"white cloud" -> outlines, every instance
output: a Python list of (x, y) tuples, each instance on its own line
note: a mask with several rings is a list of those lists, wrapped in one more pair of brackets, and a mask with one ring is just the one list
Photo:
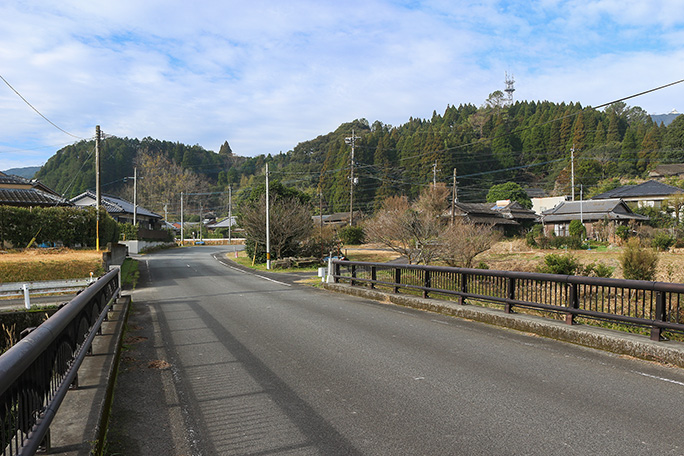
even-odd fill
[[(216, 151), (226, 139), (237, 154), (279, 153), (358, 117), (399, 125), (411, 117), (430, 117), (433, 110), (443, 111), (447, 104), (482, 103), (491, 92), (503, 88), (504, 71), (512, 72), (517, 80), (516, 98), (598, 104), (681, 78), (684, 74), (680, 27), (684, 14), (675, 2), (574, 1), (504, 2), (492, 0), (468, 3), (437, 0), (419, 3), (384, 0), (337, 2), (206, 1), (202, 2), (125, 0), (114, 2), (48, 1), (34, 4), (12, 0), (0, 5), (0, 73), (49, 119), (78, 136), (91, 137), (97, 123), (109, 134), (140, 138), (148, 136), (200, 145)], [(0, 87), (0, 170), (22, 161), (27, 166), (42, 163), (70, 138), (47, 124), (6, 87)], [(629, 101), (651, 112), (666, 112), (676, 106), (683, 110), (682, 89), (677, 87)], [(17, 156), (14, 149), (37, 149)]]

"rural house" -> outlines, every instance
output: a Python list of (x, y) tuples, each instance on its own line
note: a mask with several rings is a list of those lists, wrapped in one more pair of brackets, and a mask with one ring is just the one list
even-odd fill
[[(120, 223), (126, 223), (133, 224), (134, 204), (121, 198), (103, 194), (101, 197), (101, 204), (113, 219)], [(137, 205), (136, 216), (136, 220), (139, 227), (146, 230), (155, 231), (163, 228), (162, 216), (152, 212)], [(89, 190), (71, 199), (71, 202), (77, 206), (96, 206), (96, 193)]]
[(553, 208), (543, 212), (541, 217), (545, 235), (568, 236), (570, 221), (579, 220), (585, 225), (588, 238), (604, 237), (597, 233), (599, 226), (615, 226), (628, 223), (632, 221), (639, 222), (648, 221), (648, 217), (634, 213), (622, 199), (603, 199), (601, 200), (569, 201), (564, 201)]
[(684, 190), (678, 187), (671, 186), (655, 180), (651, 180), (637, 185), (625, 185), (594, 196), (591, 200), (615, 199), (617, 198), (621, 199), (633, 207), (652, 207), (660, 209), (665, 201), (670, 199), (677, 194), (684, 194)]
[(64, 206), (74, 206), (71, 202), (60, 195), (37, 180), (29, 180), (21, 177), (5, 174), (0, 171), (0, 205), (24, 207), (41, 207)]

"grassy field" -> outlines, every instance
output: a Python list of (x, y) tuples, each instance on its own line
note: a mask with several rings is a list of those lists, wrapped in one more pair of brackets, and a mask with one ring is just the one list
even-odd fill
[(94, 250), (48, 249), (30, 249), (25, 251), (7, 252), (0, 253), (0, 283), (11, 282), (72, 279), (88, 277), (92, 271), (94, 276), (102, 275), (102, 253)]
[[(612, 278), (623, 278), (619, 259), (623, 249), (618, 246), (610, 246), (592, 250), (549, 250), (533, 249), (527, 246), (523, 240), (506, 240), (498, 243), (490, 250), (477, 256), (474, 263), (476, 265), (480, 262), (485, 262), (490, 269), (501, 270), (513, 270), (529, 272), (535, 271), (537, 267), (543, 263), (545, 254), (572, 254), (584, 265), (596, 262), (615, 268)], [(656, 277), (656, 281), (671, 282), (684, 282), (684, 252), (678, 249), (672, 251), (659, 253), (659, 260)]]

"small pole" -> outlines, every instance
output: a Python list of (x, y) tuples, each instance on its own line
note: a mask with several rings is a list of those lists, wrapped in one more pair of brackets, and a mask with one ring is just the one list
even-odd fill
[(229, 245), (233, 244), (232, 243), (232, 184), (230, 184), (229, 187), (229, 239)]
[(29, 292), (29, 288), (28, 284), (24, 283), (22, 287), (24, 295), (24, 300), (25, 308), (30, 311), (31, 307)]
[(184, 244), (184, 219), (183, 212), (184, 214), (183, 201), (183, 192), (181, 192), (181, 202), (180, 206), (181, 218), (181, 246), (185, 245)]
[(457, 171), (455, 167), (453, 170), (453, 178), (452, 195), (451, 216), (451, 225), (453, 226), (455, 222), (455, 206), (457, 195), (457, 183), (456, 179)]
[(133, 223), (134, 227), (137, 227), (137, 167), (134, 167), (134, 206)]
[(266, 165), (266, 252), (267, 266), (267, 270), (271, 270), (270, 245), (270, 223), (269, 216), (270, 218), (269, 197), (269, 173), (268, 162)]
[(100, 155), (100, 138), (101, 134), (99, 125), (96, 125), (95, 144), (96, 188), (96, 250), (100, 252), (100, 242), (99, 231), (100, 217), (101, 195), (100, 168), (101, 170)]

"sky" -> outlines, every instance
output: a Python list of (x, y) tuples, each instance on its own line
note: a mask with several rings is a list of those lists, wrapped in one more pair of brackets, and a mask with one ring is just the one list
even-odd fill
[[(178, 1), (174, 0), (5, 0), (0, 3), (0, 107), (0, 169), (43, 165), (57, 150), (76, 141), (93, 138), (96, 124), (107, 135), (142, 139), (146, 137), (200, 146), (217, 152), (226, 140), (235, 154), (245, 156), (286, 152), (302, 142), (334, 130), (341, 124), (360, 118), (398, 126), (412, 118), (430, 118), (434, 110), (441, 114), (447, 106), (470, 103), (480, 107), (492, 92), (504, 89), (506, 73), (515, 79), (514, 99), (527, 101), (578, 102), (585, 106), (595, 106), (684, 79), (684, 7), (681, 0), (541, 0), (537, 1), (399, 0)], [(654, 115), (684, 109), (684, 83), (626, 101)]]

